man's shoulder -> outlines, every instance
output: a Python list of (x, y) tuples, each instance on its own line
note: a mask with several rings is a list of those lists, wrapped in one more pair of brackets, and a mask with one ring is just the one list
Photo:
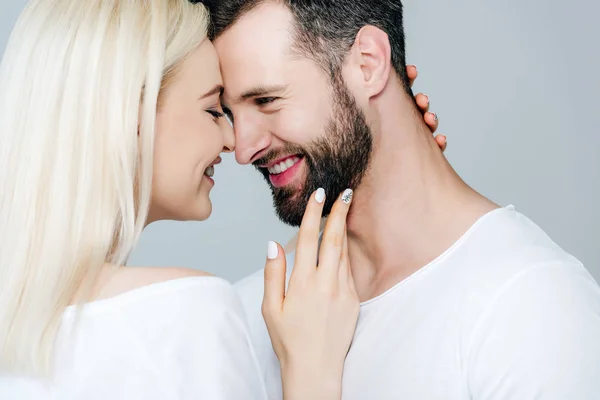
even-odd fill
[(535, 265), (562, 263), (572, 265), (582, 264), (575, 257), (564, 250), (542, 229), (534, 222), (510, 206), (493, 211), (479, 220), (461, 240), (461, 244), (457, 246), (457, 259), (465, 261), (481, 272), (495, 272), (503, 274), (507, 274), (507, 278), (516, 274), (520, 274), (523, 270)]
[(439, 293), (439, 288), (445, 288), (444, 292), (455, 298), (461, 311), (461, 323), (465, 332), (470, 332), (485, 315), (496, 310), (510, 308), (517, 302), (530, 303), (530, 307), (544, 307), (549, 305), (545, 298), (552, 290), (568, 291), (576, 287), (585, 287), (586, 301), (594, 302), (600, 290), (593, 278), (578, 259), (564, 250), (549, 237), (537, 224), (510, 206), (492, 212), (478, 221), (456, 245), (440, 258), (439, 262), (445, 268), (435, 268), (437, 280), (433, 281), (435, 292)]
[[(520, 398), (528, 397), (524, 393), (546, 393), (549, 398), (596, 398), (599, 386), (596, 376), (600, 370), (600, 346), (597, 339), (600, 332), (600, 288), (581, 263), (556, 258), (555, 262), (545, 262), (529, 266), (503, 284), (486, 304), (470, 332), (469, 339), (464, 345), (471, 384), (476, 398), (483, 397), (500, 387), (504, 388), (495, 395), (499, 398), (510, 397), (506, 391)], [(492, 387), (491, 382), (502, 375), (503, 384)]]

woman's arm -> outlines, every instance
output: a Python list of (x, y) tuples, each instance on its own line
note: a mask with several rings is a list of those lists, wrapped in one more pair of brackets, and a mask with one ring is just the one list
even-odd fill
[(344, 362), (353, 337), (359, 311), (359, 300), (354, 285), (348, 260), (346, 232), (346, 217), (352, 198), (352, 190), (347, 190), (337, 199), (329, 216), (319, 245), (320, 224), (324, 201), (324, 191), (320, 188), (310, 197), (299, 232), (294, 268), (286, 291), (285, 287), (286, 265), (283, 249), (277, 244), (270, 242), (265, 274), (265, 291), (263, 305), (263, 313), (275, 352), (280, 360), (285, 400), (340, 400)]

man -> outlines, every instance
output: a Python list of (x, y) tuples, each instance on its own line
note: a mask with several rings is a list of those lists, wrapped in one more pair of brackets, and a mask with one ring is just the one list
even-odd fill
[[(559, 248), (539, 227), (511, 207), (500, 207), (465, 184), (440, 152), (413, 101), (406, 73), (401, 1), (397, 0), (246, 0), (207, 0), (213, 16), (214, 42), (219, 54), (225, 86), (224, 99), (234, 118), (237, 162), (256, 166), (272, 188), (275, 207), (280, 218), (290, 225), (299, 225), (309, 193), (321, 186), (327, 191), (326, 213), (337, 195), (347, 187), (356, 189), (347, 222), (350, 262), (362, 305), (354, 340), (346, 360), (343, 387), (343, 399), (503, 399), (599, 399), (600, 387), (600, 289), (579, 261)], [(248, 313), (258, 357), (272, 399), (281, 399), (279, 367), (261, 316), (262, 271), (237, 284)]]

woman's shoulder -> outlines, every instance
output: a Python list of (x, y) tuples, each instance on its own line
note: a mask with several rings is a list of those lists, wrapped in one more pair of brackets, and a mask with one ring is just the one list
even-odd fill
[(140, 312), (145, 309), (157, 314), (161, 312), (174, 313), (193, 309), (197, 312), (213, 309), (238, 308), (238, 300), (232, 285), (226, 280), (198, 270), (182, 268), (136, 267), (123, 267), (104, 271), (99, 280), (100, 286), (94, 299), (83, 306), (89, 313), (117, 308), (122, 311), (130, 309)]
[(123, 293), (145, 287), (150, 285), (173, 281), (186, 278), (205, 278), (214, 276), (209, 273), (202, 271), (188, 268), (172, 267), (125, 267), (117, 268), (107, 267), (103, 272), (100, 280), (103, 284), (98, 298), (108, 298), (119, 295)]
[[(177, 391), (186, 391), (202, 398), (215, 398), (230, 389), (227, 385), (233, 375), (247, 382), (245, 388), (255, 384), (259, 391), (260, 378), (255, 363), (242, 307), (232, 286), (227, 280), (197, 271), (178, 268), (158, 268), (124, 267), (111, 275), (113, 296), (88, 303), (82, 307), (79, 322), (74, 308), (66, 315), (60, 343), (65, 351), (58, 356), (70, 366), (73, 359), (84, 364), (77, 369), (87, 371), (99, 370), (113, 376), (108, 380), (128, 386), (146, 381), (151, 388), (155, 381), (161, 387), (177, 384)], [(71, 336), (73, 326), (77, 329), (77, 338)], [(71, 346), (73, 339), (77, 339), (77, 346)], [(135, 390), (144, 390), (145, 386)]]

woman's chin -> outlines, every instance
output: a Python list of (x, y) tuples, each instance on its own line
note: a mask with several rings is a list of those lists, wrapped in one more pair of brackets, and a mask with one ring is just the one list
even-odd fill
[(208, 219), (212, 213), (212, 203), (208, 195), (208, 194), (201, 193), (196, 199), (194, 203), (190, 202), (189, 208), (182, 210), (181, 209), (176, 211), (179, 217), (175, 220), (184, 221), (204, 221)]
[(207, 199), (202, 199), (201, 203), (198, 208), (194, 214), (194, 218), (190, 220), (199, 221), (204, 221), (208, 219), (212, 213), (212, 203), (210, 199), (206, 198)]

